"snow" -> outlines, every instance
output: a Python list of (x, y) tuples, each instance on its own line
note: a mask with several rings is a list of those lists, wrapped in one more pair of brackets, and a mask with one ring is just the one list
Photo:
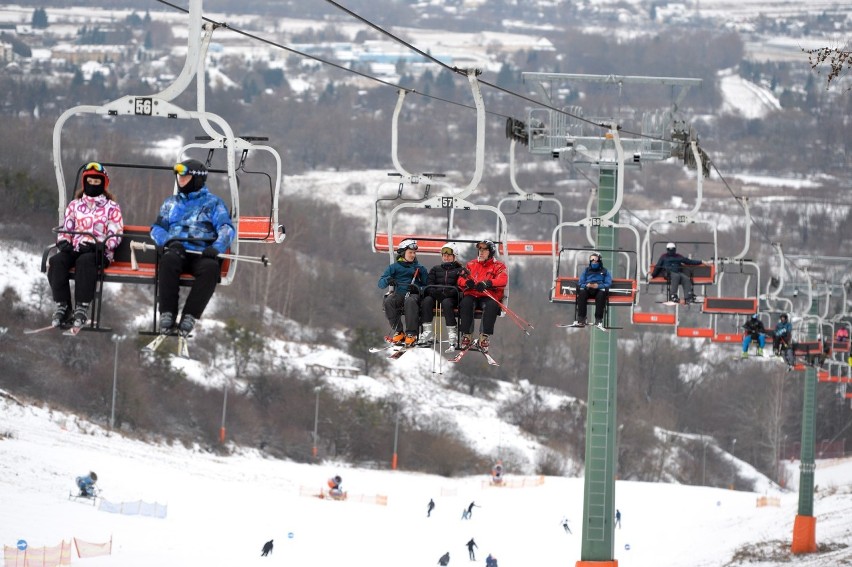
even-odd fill
[[(24, 539), (31, 548), (56, 545), (73, 537), (93, 543), (113, 541), (112, 556), (80, 560), (90, 566), (211, 565), (314, 565), (431, 566), (448, 550), (452, 564), (467, 563), (465, 544), (472, 536), (478, 544), (477, 562), (492, 553), (502, 566), (564, 566), (580, 559), (583, 493), (582, 478), (546, 477), (540, 486), (530, 480), (524, 488), (491, 488), (486, 474), (453, 479), (408, 472), (352, 468), (342, 463), (299, 464), (271, 459), (254, 450), (238, 450), (230, 457), (219, 456), (195, 447), (152, 445), (111, 433), (68, 414), (3, 398), (0, 402), (0, 541), (9, 547)], [(780, 506), (757, 507), (758, 494), (713, 488), (617, 481), (615, 507), (622, 512), (622, 528), (614, 531), (614, 554), (620, 565), (631, 567), (689, 565), (694, 567), (726, 565), (737, 546), (768, 541), (790, 542), (797, 505), (796, 493), (769, 493), (780, 500)], [(849, 542), (848, 518), (852, 508), (852, 459), (817, 464), (816, 483), (832, 487), (833, 496), (818, 492), (815, 507), (818, 543)], [(91, 470), (97, 472), (103, 497), (112, 503), (140, 500), (168, 505), (166, 518), (112, 514), (67, 498), (75, 477)], [(351, 500), (340, 502), (312, 497), (333, 474), (340, 474)], [(837, 565), (852, 558), (852, 550), (796, 558), (792, 565)], [(271, 538), (276, 544), (270, 557), (260, 559), (260, 547)], [(461, 510), (473, 500), (477, 505), (470, 520), (461, 520)], [(358, 495), (388, 497), (386, 506), (359, 499)], [(431, 497), (437, 503), (431, 518), (426, 518), (426, 505)], [(559, 523), (566, 516), (574, 534), (566, 534)], [(524, 479), (507, 470), (506, 482)]]
[(720, 85), (724, 100), (720, 111), (724, 113), (737, 113), (748, 119), (758, 119), (763, 118), (773, 111), (781, 109), (780, 102), (770, 90), (744, 79), (729, 69), (719, 73), (721, 78)]

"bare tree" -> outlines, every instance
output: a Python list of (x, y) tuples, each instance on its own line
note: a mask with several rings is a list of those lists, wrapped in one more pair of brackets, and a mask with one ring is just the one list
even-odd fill
[[(830, 88), (832, 81), (841, 77), (852, 68), (852, 51), (849, 50), (848, 43), (841, 47), (824, 47), (812, 49), (802, 49), (808, 56), (808, 60), (811, 68), (819, 74), (821, 66), (828, 66), (828, 73), (826, 83), (826, 88)], [(846, 87), (846, 91), (852, 89), (852, 87)]]

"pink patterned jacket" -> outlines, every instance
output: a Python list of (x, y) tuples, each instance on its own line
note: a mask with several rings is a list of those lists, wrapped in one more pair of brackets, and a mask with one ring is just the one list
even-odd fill
[[(119, 204), (103, 195), (92, 197), (83, 195), (79, 198), (73, 199), (66, 208), (63, 228), (68, 231), (81, 232), (87, 232), (95, 235), (100, 242), (105, 242), (105, 256), (112, 263), (115, 250), (121, 241), (121, 237), (106, 238), (112, 235), (122, 235), (124, 226), (123, 218)], [(79, 250), (80, 245), (92, 241), (91, 236), (80, 234), (63, 234), (59, 233), (57, 242), (64, 240), (71, 242), (75, 250)]]

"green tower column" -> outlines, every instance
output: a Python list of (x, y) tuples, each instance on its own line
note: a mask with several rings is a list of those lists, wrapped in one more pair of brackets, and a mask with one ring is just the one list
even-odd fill
[[(801, 437), (799, 490), (798, 513), (794, 522), (793, 538), (791, 549), (792, 553), (812, 553), (817, 551), (815, 536), (816, 519), (813, 514), (814, 504), (815, 438), (817, 370), (815, 366), (807, 366), (804, 377)], [(810, 322), (807, 328), (808, 340), (813, 340), (817, 338), (818, 331), (816, 323)], [(814, 315), (818, 314), (818, 304), (814, 300), (809, 314)]]
[[(616, 443), (616, 400), (617, 370), (616, 331), (605, 332), (593, 327), (587, 331), (591, 333), (589, 369), (588, 403), (586, 428), (584, 498), (581, 560), (577, 563), (578, 567), (599, 564), (614, 564), (614, 535)], [(604, 213), (611, 210), (616, 198), (617, 169), (600, 169), (599, 180), (598, 211)], [(616, 228), (607, 227), (597, 230), (597, 244), (600, 250), (616, 250)], [(618, 257), (613, 251), (604, 251), (602, 255), (604, 264), (611, 273), (615, 273)], [(612, 328), (618, 326), (616, 310), (609, 310), (609, 323)]]

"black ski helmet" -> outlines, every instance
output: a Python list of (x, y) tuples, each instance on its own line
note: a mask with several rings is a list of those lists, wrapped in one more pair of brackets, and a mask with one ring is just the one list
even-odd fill
[(481, 249), (482, 245), (486, 246), (489, 253), (489, 259), (494, 257), (496, 251), (496, 247), (495, 243), (491, 240), (486, 239), (481, 241), (477, 243), (477, 250)]
[(780, 319), (784, 321), (788, 320), (788, 316), (787, 313), (781, 313), (779, 317)]
[(208, 174), (207, 167), (201, 161), (194, 159), (187, 159), (173, 166), (174, 171), (177, 176), (186, 175), (192, 175), (192, 180), (188, 187), (190, 188), (188, 192), (194, 192), (199, 190), (205, 185)]

